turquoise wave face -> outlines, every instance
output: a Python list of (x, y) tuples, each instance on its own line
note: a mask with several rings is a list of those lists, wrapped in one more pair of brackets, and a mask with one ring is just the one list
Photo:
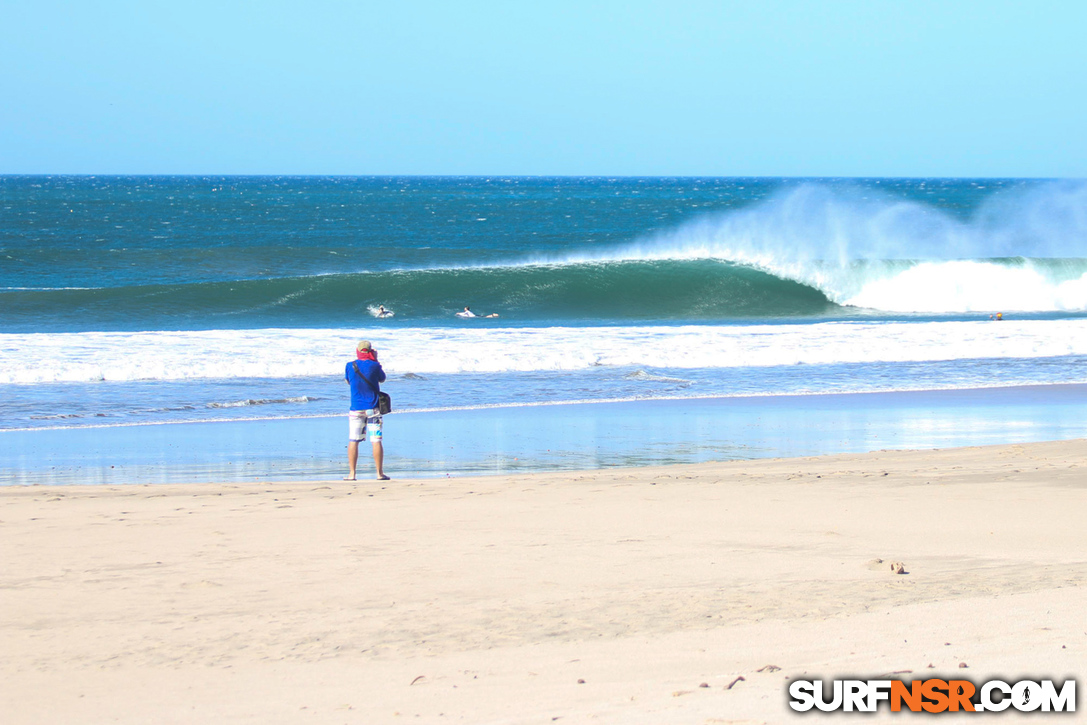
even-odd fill
[(168, 285), (123, 286), (87, 289), (8, 290), (0, 292), (0, 330), (10, 332), (104, 330), (226, 329), (270, 327), (325, 328), (380, 324), (395, 326), (466, 324), (457, 314), (468, 305), (477, 316), (497, 315), (501, 324), (631, 324), (838, 319), (892, 319), (902, 315), (956, 316), (967, 319), (1003, 312), (1079, 317), (1087, 308), (1087, 260), (1006, 258), (982, 260), (879, 260), (835, 264), (819, 261), (772, 270), (718, 260), (644, 260), (411, 270)]
[(400, 271), (191, 284), (56, 290), (11, 290), (0, 293), (0, 327), (29, 330), (45, 321), (56, 329), (130, 329), (131, 321), (138, 321), (136, 329), (168, 329), (172, 327), (251, 327), (256, 326), (319, 327), (357, 324), (372, 317), (380, 304), (395, 314), (388, 322), (412, 324), (455, 319), (454, 314), (469, 305), (478, 315), (497, 314), (505, 321), (576, 320), (706, 320), (825, 315), (839, 308), (817, 289), (752, 268), (710, 260), (689, 261), (646, 261)]
[[(501, 263), (531, 255), (554, 256), (622, 243), (659, 230), (669, 229), (699, 215), (742, 208), (797, 182), (773, 179), (670, 179), (383, 177), (0, 177), (0, 287), (94, 287), (207, 282), (410, 268), (459, 267)], [(968, 186), (958, 192), (967, 199), (979, 193)]]

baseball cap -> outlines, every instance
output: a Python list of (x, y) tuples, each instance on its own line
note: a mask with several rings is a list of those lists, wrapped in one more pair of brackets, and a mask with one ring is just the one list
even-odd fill
[(371, 343), (367, 340), (360, 340), (357, 345), (356, 350), (359, 352), (366, 350), (371, 350)]

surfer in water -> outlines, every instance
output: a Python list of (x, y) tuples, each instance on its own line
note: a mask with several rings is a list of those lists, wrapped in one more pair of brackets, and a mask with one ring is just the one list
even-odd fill
[(373, 305), (367, 307), (368, 312), (375, 318), (384, 319), (395, 317), (395, 313), (393, 310), (385, 308), (384, 305), (372, 306)]
[[(457, 317), (466, 318), (473, 318), (480, 317), (482, 316), (474, 314), (467, 305), (462, 312), (455, 313)], [(496, 313), (490, 313), (482, 317), (487, 318), (496, 318), (500, 316)]]

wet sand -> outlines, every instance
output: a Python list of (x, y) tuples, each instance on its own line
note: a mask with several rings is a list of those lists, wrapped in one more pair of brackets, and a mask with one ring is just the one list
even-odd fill
[(794, 717), (785, 702), (787, 677), (845, 675), (1076, 676), (1087, 658), (1087, 440), (1048, 443), (473, 478), (397, 481), (0, 487), (0, 652), (0, 708), (7, 723), (78, 722), (304, 722), (639, 723), (780, 722)]

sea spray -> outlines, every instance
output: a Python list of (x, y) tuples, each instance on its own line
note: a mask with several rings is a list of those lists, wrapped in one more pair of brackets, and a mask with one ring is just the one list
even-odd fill
[(792, 280), (821, 291), (831, 302), (892, 312), (960, 313), (987, 310), (1043, 311), (1081, 311), (1087, 307), (1087, 184), (1080, 182), (1050, 182), (991, 196), (966, 220), (928, 204), (898, 199), (868, 187), (807, 184), (779, 193), (765, 202), (736, 211), (705, 216), (675, 229), (609, 250), (567, 255), (562, 263), (698, 260), (718, 260), (762, 270), (779, 279)]

